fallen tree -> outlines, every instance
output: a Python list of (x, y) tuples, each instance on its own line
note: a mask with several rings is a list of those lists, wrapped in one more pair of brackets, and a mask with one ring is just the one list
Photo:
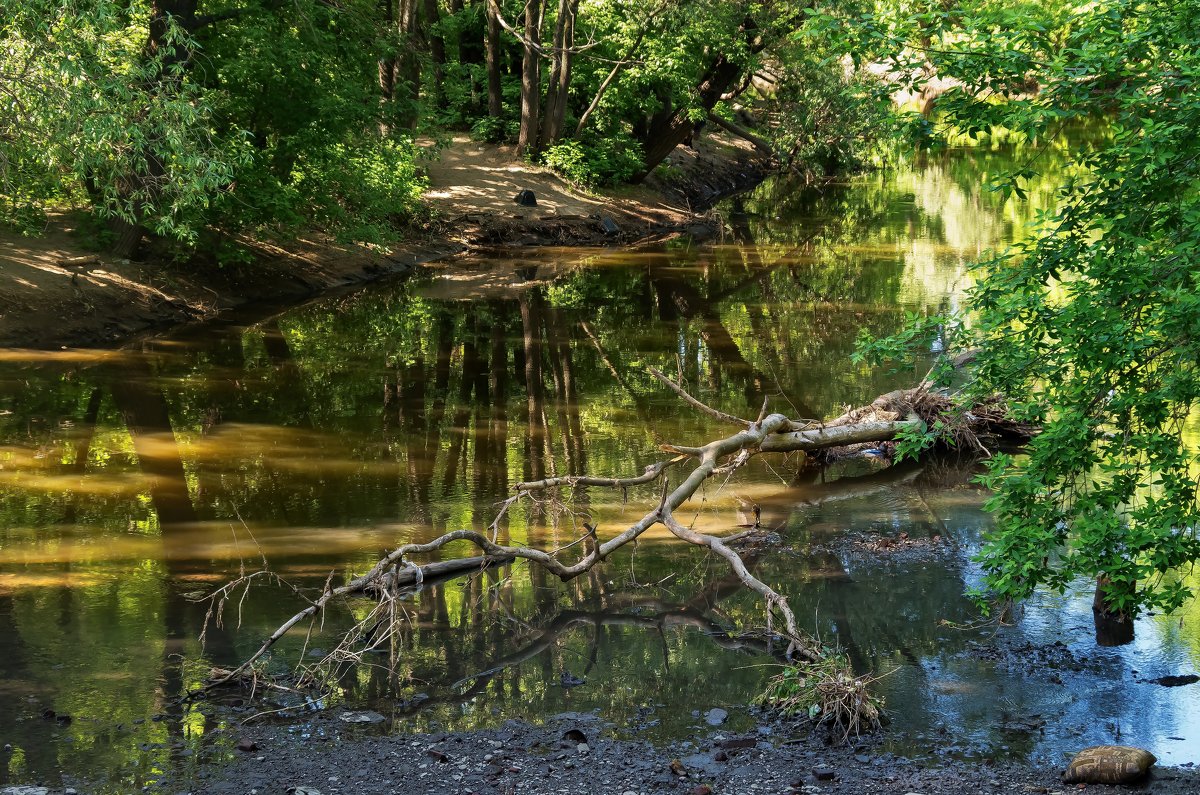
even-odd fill
[[(335, 649), (322, 659), (321, 664), (357, 662), (365, 651), (382, 647), (397, 633), (405, 614), (398, 601), (430, 582), (522, 559), (568, 581), (590, 570), (658, 524), (688, 544), (704, 547), (725, 559), (739, 582), (759, 594), (765, 603), (767, 644), (780, 639), (784, 658), (848, 682), (856, 682), (851, 672), (831, 667), (829, 652), (816, 640), (801, 631), (786, 598), (752, 574), (734, 544), (759, 530), (757, 522), (748, 531), (722, 537), (700, 532), (680, 522), (674, 514), (709, 478), (731, 474), (759, 454), (801, 451), (815, 458), (850, 455), (860, 447), (884, 444), (935, 426), (943, 443), (958, 446), (970, 445), (986, 453), (991, 442), (1019, 443), (1029, 439), (1034, 429), (1010, 421), (1000, 400), (992, 400), (961, 410), (947, 397), (929, 390), (927, 383), (913, 389), (895, 391), (829, 421), (799, 420), (767, 411), (767, 403), (754, 421), (734, 416), (705, 405), (657, 369), (649, 372), (693, 408), (739, 429), (733, 434), (696, 447), (666, 443), (660, 448), (673, 456), (645, 467), (643, 473), (624, 477), (565, 476), (518, 483), (487, 529), (456, 529), (428, 542), (401, 545), (378, 560), (370, 570), (335, 588), (331, 576), (314, 599), (293, 588), (309, 604), (281, 624), (238, 668), (216, 671), (208, 686), (259, 679), (261, 660), (282, 637), (307, 620), (309, 628), (333, 601), (355, 596), (374, 597), (376, 607), (344, 634)], [(612, 537), (602, 541), (593, 525), (582, 523), (583, 533), (566, 545), (552, 550), (497, 543), (500, 527), (514, 505), (543, 492), (563, 488), (609, 488), (625, 490), (659, 481), (662, 485), (656, 504), (634, 523)], [(227, 604), (242, 590), (242, 597), (256, 578), (279, 578), (265, 569), (238, 578), (205, 597), (210, 603), (207, 621), (221, 622)], [(413, 563), (412, 557), (437, 551), (459, 541), (475, 546), (480, 555), (426, 564)], [(834, 722), (843, 726), (862, 726), (862, 714), (835, 715)], [(670, 472), (688, 462), (695, 464), (672, 488)], [(300, 686), (316, 680), (301, 676)]]

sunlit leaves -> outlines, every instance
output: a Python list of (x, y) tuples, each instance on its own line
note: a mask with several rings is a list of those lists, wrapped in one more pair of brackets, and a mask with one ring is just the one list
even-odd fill
[[(1200, 397), (1200, 304), (1194, 259), (1200, 243), (1197, 207), (1200, 101), (1195, 98), (1197, 5), (1118, 2), (1085, 5), (1054, 17), (1053, 9), (998, 1), (940, 17), (886, 13), (867, 18), (859, 41), (872, 40), (896, 62), (924, 62), (963, 87), (939, 105), (948, 124), (975, 134), (1001, 126), (1036, 137), (1069, 116), (1107, 114), (1113, 129), (1110, 139), (1076, 153), (1076, 174), (1061, 188), (1057, 210), (1040, 217), (1035, 238), (979, 263), (967, 346), (979, 347), (972, 395), (999, 391), (1011, 397), (1022, 419), (1040, 421), (1044, 429), (1020, 458), (995, 457), (987, 483), (997, 491), (990, 505), (1000, 519), (980, 558), (993, 596), (1024, 598), (1040, 585), (1062, 589), (1079, 576), (1103, 580), (1110, 609), (1132, 615), (1144, 609), (1178, 610), (1190, 595), (1187, 586), (1169, 574), (1200, 559), (1196, 481), (1200, 468), (1200, 441), (1188, 421)], [(1040, 168), (1035, 156), (996, 184), (1020, 199), (1025, 181)], [(1039, 90), (1015, 101), (996, 102), (1035, 74)], [(866, 348), (876, 353), (905, 344), (902, 339)]]

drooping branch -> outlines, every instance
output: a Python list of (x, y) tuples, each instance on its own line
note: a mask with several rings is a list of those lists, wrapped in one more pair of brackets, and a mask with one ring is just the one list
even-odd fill
[(656, 368), (651, 366), (647, 371), (654, 377), (673, 391), (688, 403), (699, 410), (723, 422), (748, 427), (752, 425), (750, 421), (731, 415), (708, 406), (686, 392), (681, 385), (673, 381)]
[(710, 112), (707, 116), (708, 120), (730, 133), (747, 141), (768, 158), (775, 158), (777, 154), (772, 146), (762, 137), (741, 126), (727, 120), (714, 113)]

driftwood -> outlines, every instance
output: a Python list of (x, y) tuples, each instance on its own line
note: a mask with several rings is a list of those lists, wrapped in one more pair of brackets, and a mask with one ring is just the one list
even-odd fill
[[(709, 477), (731, 473), (759, 454), (797, 451), (826, 456), (861, 445), (887, 443), (906, 431), (937, 421), (954, 444), (986, 451), (990, 440), (1019, 443), (1028, 439), (1034, 430), (1008, 421), (1000, 401), (985, 402), (967, 411), (956, 411), (949, 399), (922, 387), (892, 392), (827, 422), (796, 421), (778, 413), (766, 414), (766, 406), (755, 421), (737, 417), (707, 406), (662, 373), (651, 368), (651, 374), (697, 410), (739, 428), (734, 434), (697, 447), (666, 444), (661, 448), (673, 457), (647, 466), (641, 474), (623, 477), (566, 476), (516, 484), (515, 494), (502, 503), (492, 523), (483, 531), (457, 529), (426, 543), (402, 545), (379, 560), (369, 571), (335, 588), (329, 580), (320, 594), (284, 623), (241, 665), (212, 679), (210, 686), (256, 677), (256, 665), (279, 639), (306, 620), (311, 621), (335, 599), (357, 595), (373, 596), (380, 606), (346, 635), (327, 661), (355, 660), (364, 648), (376, 648), (392, 634), (404, 611), (396, 605), (402, 595), (419, 589), (423, 583), (516, 560), (526, 560), (567, 581), (588, 571), (659, 523), (683, 541), (706, 548), (725, 559), (738, 580), (764, 598), (769, 638), (772, 630), (786, 640), (786, 658), (805, 663), (825, 662), (826, 654), (820, 643), (801, 632), (786, 598), (755, 577), (727, 539), (696, 531), (677, 520), (673, 512), (691, 498)], [(562, 487), (626, 488), (663, 481), (658, 503), (641, 518), (609, 540), (599, 541), (594, 528), (585, 523), (581, 536), (557, 551), (497, 544), (500, 524), (514, 504), (539, 492)], [(467, 542), (483, 553), (475, 557), (420, 565), (410, 562), (412, 556), (433, 552), (455, 542)], [(266, 572), (257, 572), (227, 584), (210, 595), (209, 618), (218, 621), (236, 590)], [(695, 464), (672, 489), (668, 473), (689, 460)], [(563, 554), (578, 546), (571, 560)]]

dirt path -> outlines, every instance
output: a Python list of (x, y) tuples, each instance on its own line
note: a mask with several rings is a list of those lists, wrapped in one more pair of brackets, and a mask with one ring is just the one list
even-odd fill
[[(694, 208), (705, 208), (714, 198), (756, 183), (762, 174), (752, 165), (755, 155), (751, 147), (736, 139), (712, 136), (694, 149), (682, 148), (672, 155), (670, 177), (653, 176), (644, 184), (597, 192), (582, 191), (547, 169), (517, 159), (512, 147), (478, 143), (465, 136), (456, 136), (449, 146), (435, 153), (432, 142), (425, 142), (429, 157), (426, 169), (431, 185), (424, 198), (448, 220), (447, 235), (467, 245), (626, 243), (676, 231), (696, 223)], [(519, 191), (533, 190), (538, 206), (524, 207), (514, 201)], [(602, 224), (607, 217), (615, 227)]]

